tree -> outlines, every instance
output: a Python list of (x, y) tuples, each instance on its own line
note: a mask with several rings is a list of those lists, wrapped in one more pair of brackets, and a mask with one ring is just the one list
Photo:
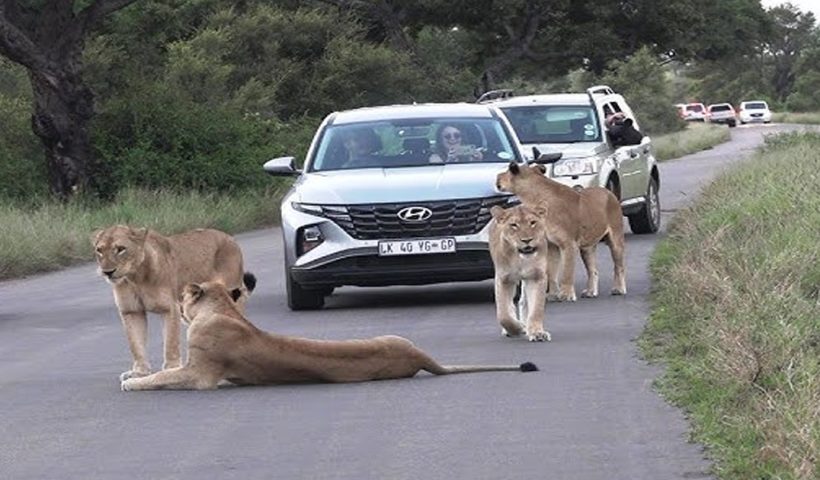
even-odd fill
[(89, 186), (92, 179), (94, 164), (89, 134), (89, 125), (94, 113), (94, 95), (83, 79), (82, 55), (86, 36), (107, 16), (127, 6), (137, 0), (95, 0), (91, 1), (59, 0), (48, 1), (34, 0), (24, 1), (0, 0), (0, 54), (27, 69), (33, 93), (32, 129), (45, 147), (45, 156), (51, 193), (64, 200)]
[(795, 71), (802, 50), (810, 44), (815, 22), (815, 18), (812, 12), (803, 13), (791, 3), (786, 3), (773, 8), (768, 11), (773, 23), (773, 29), (771, 37), (766, 46), (773, 61), (774, 69), (772, 81), (777, 99), (783, 101), (788, 97), (794, 86), (796, 78)]

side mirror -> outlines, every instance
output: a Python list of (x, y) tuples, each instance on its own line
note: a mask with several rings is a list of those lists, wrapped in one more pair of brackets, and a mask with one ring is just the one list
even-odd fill
[(295, 157), (290, 156), (286, 157), (280, 157), (269, 160), (262, 166), (265, 172), (273, 176), (295, 176), (301, 174), (301, 170), (297, 169), (296, 166)]
[(551, 164), (556, 162), (561, 159), (563, 154), (560, 152), (542, 153), (536, 148), (538, 147), (533, 147), (533, 158), (535, 163), (542, 164)]

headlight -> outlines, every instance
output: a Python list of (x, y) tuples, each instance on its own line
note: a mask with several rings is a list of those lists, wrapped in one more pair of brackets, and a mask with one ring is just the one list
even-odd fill
[(296, 210), (305, 213), (322, 216), (322, 207), (319, 205), (310, 204), (295, 202), (291, 202), (291, 206)]
[(579, 175), (594, 174), (598, 172), (598, 162), (597, 158), (584, 158), (580, 159), (568, 159), (557, 162), (553, 167), (553, 176), (574, 176)]

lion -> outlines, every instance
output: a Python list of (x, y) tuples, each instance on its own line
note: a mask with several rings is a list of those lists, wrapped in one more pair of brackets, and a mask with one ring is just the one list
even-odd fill
[(132, 368), (120, 375), (121, 380), (151, 374), (151, 367), (146, 354), (147, 332), (146, 311), (163, 316), (164, 358), (163, 369), (180, 367), (180, 313), (177, 303), (183, 288), (187, 283), (219, 280), (233, 288), (239, 288), (243, 293), (241, 301), (248, 297), (256, 284), (253, 274), (244, 272), (242, 252), (234, 239), (226, 233), (210, 229), (199, 229), (169, 236), (144, 228), (136, 229), (123, 225), (115, 225), (94, 233), (92, 240), (95, 250), (98, 272), (112, 285), (114, 298), (122, 321), (133, 360)]
[[(596, 252), (598, 242), (603, 241), (609, 246), (614, 266), (613, 295), (626, 295), (624, 255), (625, 245), (622, 212), (619, 201), (612, 192), (602, 187), (592, 187), (577, 191), (546, 177), (546, 167), (540, 164), (520, 165), (512, 161), (506, 170), (497, 175), (496, 187), (499, 191), (513, 193), (526, 205), (543, 208), (546, 212), (546, 222), (549, 242), (558, 248), (549, 248), (549, 275), (548, 288), (551, 298), (560, 301), (575, 301), (574, 277), (575, 255), (579, 249), (588, 275), (586, 289), (582, 292), (581, 297), (593, 298), (598, 296), (598, 276)], [(557, 269), (560, 252), (561, 277), (559, 286)], [(557, 296), (552, 294), (558, 289)]]
[(238, 385), (253, 385), (326, 382), (332, 383), (359, 382), (374, 380), (408, 378), (423, 370), (438, 375), (474, 372), (501, 371), (534, 371), (538, 368), (529, 362), (513, 366), (442, 366), (407, 339), (392, 335), (353, 340), (319, 340), (287, 336), (262, 331), (245, 318), (235, 302), (242, 294), (238, 289), (229, 290), (220, 282), (212, 281), (199, 284), (190, 284), (184, 288), (181, 303), (183, 322), (187, 325), (188, 357), (185, 366), (161, 371), (148, 376), (125, 379), (121, 384), (122, 391), (169, 389), (192, 390), (216, 389), (222, 380)]
[[(546, 299), (548, 276), (548, 247), (546, 217), (546, 210), (542, 207), (531, 208), (523, 204), (507, 209), (495, 205), (491, 210), (493, 220), (490, 229), (489, 249), (495, 268), (495, 297), (497, 318), (506, 336), (516, 336), (526, 333), (529, 341), (549, 341), (551, 337), (549, 332), (544, 329), (544, 310)], [(522, 304), (526, 299), (526, 325), (519, 321), (514, 300), (516, 287), (523, 282)]]

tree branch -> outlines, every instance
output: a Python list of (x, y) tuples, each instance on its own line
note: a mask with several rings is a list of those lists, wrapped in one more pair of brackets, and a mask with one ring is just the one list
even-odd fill
[(138, 0), (96, 0), (95, 2), (79, 12), (78, 17), (83, 26), (83, 30), (90, 28), (99, 20), (112, 13), (128, 6)]
[(0, 53), (16, 63), (22, 65), (30, 70), (40, 72), (49, 77), (49, 81), (53, 81), (54, 74), (51, 70), (49, 63), (45, 56), (27, 34), (15, 26), (7, 17), (6, 3), (0, 3)]

